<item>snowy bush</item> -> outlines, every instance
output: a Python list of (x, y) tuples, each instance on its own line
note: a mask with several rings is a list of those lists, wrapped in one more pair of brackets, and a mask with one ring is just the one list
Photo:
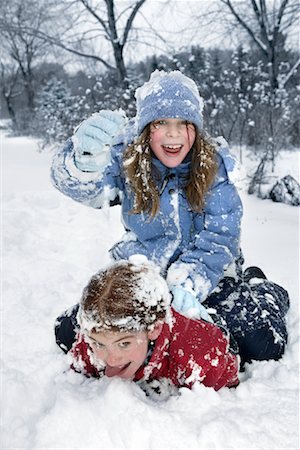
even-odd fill
[(138, 77), (137, 79), (133, 74), (126, 82), (125, 85), (118, 85), (117, 81), (114, 74), (108, 73), (97, 78), (91, 91), (91, 95), (93, 102), (91, 106), (94, 111), (105, 109), (115, 110), (120, 108), (126, 112), (127, 117), (132, 117), (136, 114), (134, 93), (138, 86), (144, 82)]
[(36, 135), (42, 139), (44, 145), (50, 144), (54, 142), (64, 142), (69, 136), (73, 134), (74, 129), (86, 116), (90, 115), (90, 108), (86, 102), (85, 97), (72, 95), (71, 91), (65, 82), (52, 78), (47, 83), (37, 96), (33, 128)]
[(35, 91), (34, 114), (24, 110), (25, 104), (21, 95), (12, 99), (13, 113), (16, 117), (14, 129), (15, 134), (33, 134), (41, 138), (45, 144), (55, 141), (62, 141), (72, 134), (75, 126), (91, 114), (102, 109), (123, 109), (129, 118), (135, 115), (135, 102), (134, 93), (136, 88), (148, 80), (151, 72), (156, 69), (163, 70), (177, 70), (194, 79), (205, 102), (204, 116), (205, 129), (213, 136), (223, 135), (230, 145), (239, 145), (242, 160), (242, 146), (251, 146), (255, 152), (267, 160), (274, 159), (279, 148), (300, 145), (299, 121), (297, 111), (300, 99), (300, 92), (297, 86), (297, 69), (291, 71), (298, 57), (298, 53), (286, 52), (282, 54), (282, 59), (278, 64), (278, 88), (271, 87), (267, 66), (255, 49), (245, 49), (242, 45), (234, 51), (221, 49), (204, 49), (198, 46), (192, 46), (187, 49), (173, 54), (153, 55), (136, 64), (131, 64), (127, 69), (128, 78), (121, 84), (112, 70), (98, 75), (92, 75), (81, 70), (72, 75), (65, 72), (62, 65), (56, 64), (54, 72), (52, 65), (39, 68), (40, 77), (36, 77)]
[(300, 185), (291, 175), (287, 175), (281, 179), (274, 185), (269, 194), (269, 198), (275, 202), (279, 202), (284, 203), (295, 206), (300, 206)]
[(107, 76), (103, 76), (95, 79), (90, 88), (84, 89), (78, 88), (79, 94), (72, 93), (71, 89), (66, 82), (54, 78), (50, 79), (37, 95), (36, 101), (35, 116), (31, 128), (31, 132), (42, 140), (44, 146), (50, 144), (63, 142), (74, 133), (74, 129), (86, 118), (94, 112), (104, 109), (108, 109), (113, 110), (121, 108), (125, 111), (128, 117), (134, 116), (135, 112), (134, 92), (140, 83), (133, 80), (128, 83), (127, 87), (116, 86), (111, 78)]

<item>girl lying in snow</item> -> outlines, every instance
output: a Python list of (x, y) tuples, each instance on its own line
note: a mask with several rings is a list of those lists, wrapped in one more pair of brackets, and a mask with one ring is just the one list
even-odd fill
[(93, 276), (84, 290), (79, 307), (78, 318), (80, 329), (70, 353), (72, 357), (72, 368), (88, 376), (99, 377), (103, 376), (129, 379), (142, 384), (166, 378), (175, 387), (191, 387), (196, 381), (217, 390), (224, 386), (237, 386), (238, 361), (236, 356), (230, 352), (228, 339), (216, 325), (200, 320), (191, 320), (169, 308), (171, 297), (166, 281), (159, 275), (159, 268), (142, 256), (135, 256), (126, 261), (119, 262)]
[[(240, 245), (240, 225), (242, 214), (242, 205), (233, 181), (235, 169), (235, 162), (223, 139), (212, 140), (203, 130), (203, 101), (194, 82), (178, 71), (168, 73), (155, 71), (148, 82), (137, 90), (137, 116), (127, 123), (121, 112), (104, 111), (95, 114), (80, 125), (75, 134), (54, 158), (52, 169), (52, 179), (58, 189), (75, 200), (96, 208), (118, 204), (122, 204), (122, 218), (126, 232), (125, 237), (110, 250), (113, 260), (127, 259), (133, 254), (143, 254), (158, 265), (173, 295), (173, 308), (183, 315), (189, 315), (190, 308), (201, 317), (208, 318), (205, 308), (213, 307), (224, 320), (239, 347), (239, 352), (243, 361), (270, 359), (279, 359), (283, 354), (287, 338), (285, 318), (289, 300), (287, 292), (279, 286), (269, 281), (259, 269), (243, 272)], [(74, 338), (74, 331), (70, 328), (70, 343)]]

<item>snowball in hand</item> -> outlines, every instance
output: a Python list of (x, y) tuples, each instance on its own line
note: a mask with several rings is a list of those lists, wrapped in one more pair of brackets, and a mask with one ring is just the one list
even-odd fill
[(124, 113), (120, 111), (114, 111), (104, 110), (94, 114), (90, 118), (84, 121), (79, 127), (72, 138), (75, 151), (75, 162), (77, 167), (84, 171), (101, 171), (110, 161), (110, 150), (112, 146), (120, 142), (121, 142), (120, 135), (121, 132), (125, 126), (126, 120)]

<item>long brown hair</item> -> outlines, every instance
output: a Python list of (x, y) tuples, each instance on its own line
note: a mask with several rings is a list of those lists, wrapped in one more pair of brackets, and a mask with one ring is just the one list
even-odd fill
[[(124, 153), (124, 169), (127, 180), (134, 194), (134, 206), (131, 213), (135, 214), (144, 213), (148, 213), (152, 219), (159, 211), (160, 195), (158, 187), (153, 176), (152, 157), (152, 151), (150, 147), (150, 124), (148, 124), (137, 140), (128, 146)], [(187, 199), (192, 209), (196, 212), (201, 212), (204, 206), (205, 196), (215, 177), (217, 170), (217, 165), (215, 147), (210, 137), (201, 134), (195, 127), (196, 134), (195, 141), (191, 149), (192, 155), (190, 172), (184, 187)]]

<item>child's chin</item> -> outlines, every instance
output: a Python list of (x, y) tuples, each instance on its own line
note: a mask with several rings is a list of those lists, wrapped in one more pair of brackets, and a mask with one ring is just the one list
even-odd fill
[(132, 380), (134, 377), (135, 376), (131, 374), (129, 375), (120, 375), (119, 378), (126, 380)]

